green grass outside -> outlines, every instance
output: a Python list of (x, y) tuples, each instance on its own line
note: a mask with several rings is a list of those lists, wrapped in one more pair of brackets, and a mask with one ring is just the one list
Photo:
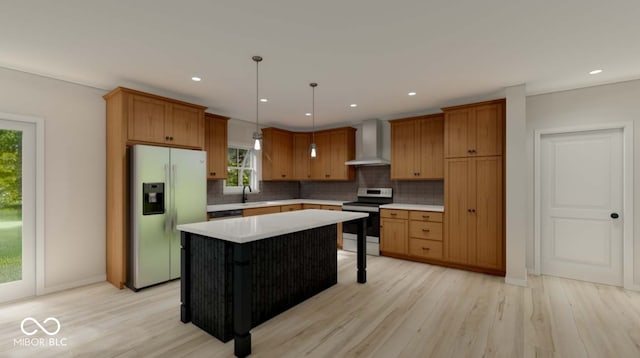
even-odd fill
[(21, 279), (22, 271), (22, 235), (21, 208), (0, 209), (0, 283), (15, 281)]

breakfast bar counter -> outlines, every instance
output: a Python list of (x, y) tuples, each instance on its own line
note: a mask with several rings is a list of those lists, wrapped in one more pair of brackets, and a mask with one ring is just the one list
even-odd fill
[(185, 323), (191, 322), (202, 329), (224, 342), (234, 338), (235, 356), (244, 357), (251, 353), (251, 338), (250, 329), (337, 283), (336, 225), (341, 222), (358, 221), (357, 282), (366, 283), (365, 233), (367, 213), (320, 210), (314, 209), (180, 225), (176, 228), (181, 231), (181, 320)]

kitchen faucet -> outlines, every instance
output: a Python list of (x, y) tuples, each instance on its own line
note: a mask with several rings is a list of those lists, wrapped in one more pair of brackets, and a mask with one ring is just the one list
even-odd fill
[(247, 201), (247, 195), (245, 193), (245, 189), (248, 188), (250, 193), (251, 192), (252, 192), (250, 185), (243, 185), (242, 194), (242, 203), (246, 203)]

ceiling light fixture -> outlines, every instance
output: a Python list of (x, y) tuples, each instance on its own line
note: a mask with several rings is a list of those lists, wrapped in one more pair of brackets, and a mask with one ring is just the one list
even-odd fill
[(602, 72), (604, 71), (601, 69), (595, 69), (597, 70), (593, 70), (588, 73), (592, 75), (603, 73)]
[(252, 60), (256, 62), (256, 130), (253, 134), (254, 144), (254, 150), (259, 151), (261, 150), (261, 145), (262, 135), (259, 126), (259, 118), (258, 114), (259, 114), (258, 110), (259, 106), (259, 81), (258, 83), (259, 77), (259, 64), (263, 59), (259, 56), (252, 56)]
[(409, 91), (408, 96), (414, 96), (418, 93), (414, 92), (410, 92)]
[(260, 99), (260, 103), (261, 102), (265, 103), (268, 102), (268, 99), (264, 98)]
[(304, 116), (312, 116), (312, 113), (308, 112), (304, 114), (306, 115)]
[(352, 108), (354, 108), (358, 107), (358, 105), (354, 103), (355, 104), (350, 104), (351, 109)]
[(310, 87), (312, 87), (312, 110), (311, 114), (312, 118), (312, 139), (310, 147), (310, 154), (311, 158), (316, 158), (317, 154), (317, 150), (315, 142), (315, 88), (317, 87), (317, 83), (310, 83)]
[(200, 82), (202, 79), (200, 77), (194, 76), (190, 79), (192, 79), (192, 81), (196, 82)]

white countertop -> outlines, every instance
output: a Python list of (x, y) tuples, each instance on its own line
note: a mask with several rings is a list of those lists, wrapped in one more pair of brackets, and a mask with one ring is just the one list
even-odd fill
[(178, 225), (178, 230), (215, 238), (236, 243), (245, 243), (290, 233), (367, 217), (367, 213), (310, 209), (306, 210), (295, 211), (221, 220)]
[(210, 205), (207, 206), (207, 212), (221, 211), (230, 210), (237, 210), (242, 209), (275, 206), (298, 204), (309, 204), (328, 205), (341, 206), (345, 201), (324, 200), (306, 199), (290, 199), (286, 200), (281, 200), (265, 201), (241, 203), (222, 204)]
[(393, 209), (408, 210), (423, 211), (444, 212), (444, 206), (438, 205), (433, 205), (411, 204), (393, 203), (391, 204), (381, 205), (380, 208), (385, 209)]

